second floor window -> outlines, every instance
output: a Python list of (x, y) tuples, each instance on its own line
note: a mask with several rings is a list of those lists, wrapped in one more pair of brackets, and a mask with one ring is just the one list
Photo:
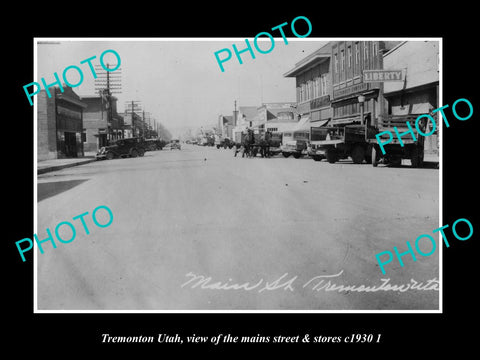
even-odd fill
[(358, 64), (359, 66), (360, 60), (360, 54), (359, 43), (357, 43), (359, 42), (355, 43), (355, 62), (356, 68)]
[(348, 67), (351, 68), (352, 66), (352, 49), (350, 45), (347, 50), (348, 62)]
[(328, 95), (327, 94), (327, 76), (326, 74), (322, 74), (320, 80), (321, 84), (320, 88), (321, 88), (320, 96)]
[[(364, 42), (364, 55), (365, 65), (367, 65), (369, 60), (369, 51), (368, 46), (369, 48), (369, 44), (368, 42)], [(365, 67), (366, 69), (366, 66)]]

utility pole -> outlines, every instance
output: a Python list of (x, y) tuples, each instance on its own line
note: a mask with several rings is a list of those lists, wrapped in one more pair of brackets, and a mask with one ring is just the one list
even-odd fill
[(130, 114), (131, 116), (132, 136), (132, 137), (136, 137), (137, 128), (135, 124), (135, 119), (137, 115), (136, 112), (140, 112), (142, 111), (140, 101), (136, 101), (132, 100), (130, 101), (125, 103), (125, 115)]
[(237, 102), (235, 99), (234, 104), (234, 126), (237, 126), (237, 109), (236, 104), (237, 106)]
[(95, 71), (97, 75), (95, 82), (95, 90), (98, 91), (100, 97), (106, 101), (107, 121), (107, 139), (110, 140), (113, 138), (112, 129), (113, 112), (112, 99), (113, 94), (117, 94), (121, 93), (121, 68), (117, 69), (114, 74), (110, 74), (110, 66), (107, 62), (106, 67), (108, 68), (106, 69), (97, 65), (95, 67)]

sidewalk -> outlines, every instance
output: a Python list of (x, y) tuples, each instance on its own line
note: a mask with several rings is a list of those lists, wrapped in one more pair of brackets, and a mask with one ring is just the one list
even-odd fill
[(88, 163), (95, 161), (95, 157), (88, 156), (88, 157), (79, 158), (57, 159), (45, 160), (37, 162), (37, 175), (66, 168), (80, 165)]

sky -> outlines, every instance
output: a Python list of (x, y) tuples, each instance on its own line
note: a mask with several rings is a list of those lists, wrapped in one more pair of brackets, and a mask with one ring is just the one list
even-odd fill
[[(263, 103), (272, 102), (295, 102), (295, 78), (286, 78), (282, 75), (293, 68), (296, 63), (325, 44), (321, 39), (303, 38), (288, 38), (288, 44), (281, 38), (275, 38), (274, 48), (265, 55), (257, 51), (253, 44), (253, 39), (248, 38), (255, 54), (254, 60), (248, 51), (241, 54), (243, 64), (238, 63), (231, 44), (235, 44), (239, 50), (246, 49), (245, 38), (195, 39), (170, 38), (166, 39), (63, 39), (37, 38), (37, 58), (36, 79), (31, 80), (41, 83), (41, 77), (49, 84), (55, 81), (54, 75), (55, 71), (63, 83), (62, 74), (66, 67), (73, 65), (80, 67), (84, 77), (82, 83), (73, 89), (80, 96), (94, 94), (94, 78), (87, 63), (81, 64), (83, 60), (96, 56), (92, 61), (93, 66), (100, 65), (100, 56), (106, 50), (114, 50), (120, 55), (121, 63), (122, 94), (116, 94), (118, 112), (123, 114), (125, 103), (133, 100), (140, 101), (143, 109), (175, 135), (180, 135), (187, 128), (195, 129), (215, 124), (219, 115), (232, 115), (235, 99), (238, 106), (259, 106)], [(213, 53), (227, 47), (232, 53), (231, 59), (223, 63), (225, 71), (221, 70)], [(67, 71), (67, 80), (73, 84), (78, 83), (80, 79), (76, 69)], [(104, 63), (117, 64), (117, 59), (113, 53), (107, 52), (104, 56)], [(265, 51), (272, 46), (268, 38), (260, 39), (258, 46)], [(218, 55), (226, 57), (226, 51)]]

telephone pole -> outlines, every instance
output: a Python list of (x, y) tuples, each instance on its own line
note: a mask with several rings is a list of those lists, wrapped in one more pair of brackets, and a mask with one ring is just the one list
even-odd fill
[(107, 70), (98, 65), (95, 66), (95, 73), (98, 74), (94, 84), (95, 88), (95, 91), (99, 93), (99, 95), (102, 99), (102, 104), (104, 100), (107, 114), (107, 139), (111, 140), (113, 136), (112, 131), (113, 110), (112, 103), (112, 98), (113, 94), (117, 94), (121, 93), (121, 68), (117, 69), (112, 75), (108, 70), (110, 66), (107, 62), (106, 66)]
[(125, 103), (125, 115), (131, 114), (132, 137), (136, 137), (137, 128), (135, 124), (135, 117), (140, 115), (137, 115), (137, 111), (138, 113), (142, 112), (141, 103), (140, 101), (131, 100), (131, 101)]
[(237, 126), (237, 102), (235, 99), (234, 104), (234, 126)]

